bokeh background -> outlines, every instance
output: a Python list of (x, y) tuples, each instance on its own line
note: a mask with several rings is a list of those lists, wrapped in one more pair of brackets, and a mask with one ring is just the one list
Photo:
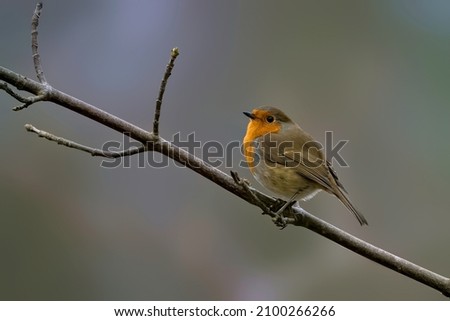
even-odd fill
[[(178, 46), (181, 52), (166, 92), (161, 120), (161, 135), (169, 140), (177, 131), (184, 137), (193, 132), (202, 143), (213, 139), (224, 144), (241, 139), (248, 121), (241, 112), (263, 104), (278, 105), (322, 143), (325, 131), (333, 131), (335, 139), (350, 140), (341, 153), (350, 167), (335, 168), (354, 202), (363, 212), (371, 225), (362, 228), (336, 199), (323, 193), (303, 205), (310, 212), (363, 239), (443, 275), (450, 276), (450, 195), (450, 1), (317, 1), (210, 1), (206, 0), (126, 1), (66, 1), (46, 0), (39, 29), (40, 51), (47, 78), (53, 86), (149, 130), (157, 92), (172, 47)], [(18, 103), (6, 94), (0, 92), (0, 300), (442, 300), (440, 293), (365, 259), (305, 229), (292, 227), (280, 231), (257, 209), (191, 171), (172, 165), (164, 169), (138, 168), (138, 157), (131, 158), (129, 168), (100, 168), (101, 159), (39, 139), (22, 128), (26, 123), (90, 146), (101, 147), (107, 140), (122, 140), (121, 135), (56, 105), (42, 102), (18, 113), (10, 110)], [(35, 79), (30, 46), (30, 20), (36, 1), (1, 0), (0, 16), (0, 65)], [(232, 167), (257, 185), (246, 169), (238, 167), (243, 156), (235, 152)]]

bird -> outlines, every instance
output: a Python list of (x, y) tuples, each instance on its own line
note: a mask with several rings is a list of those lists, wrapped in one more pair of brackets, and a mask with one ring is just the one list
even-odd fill
[(243, 140), (243, 153), (251, 173), (259, 183), (279, 196), (290, 199), (284, 206), (297, 200), (309, 200), (322, 190), (336, 196), (356, 218), (361, 225), (368, 225), (367, 220), (348, 198), (347, 193), (331, 164), (325, 157), (321, 149), (322, 145), (316, 141), (296, 123), (289, 118), (283, 111), (278, 108), (270, 106), (261, 106), (254, 109), (250, 112), (242, 112), (250, 119)]

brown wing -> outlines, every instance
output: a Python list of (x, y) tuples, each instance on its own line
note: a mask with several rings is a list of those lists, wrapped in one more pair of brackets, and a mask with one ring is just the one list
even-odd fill
[(313, 140), (312, 137), (302, 132), (301, 141), (293, 141), (280, 140), (278, 134), (267, 134), (261, 138), (262, 155), (265, 161), (271, 163), (277, 163), (289, 167), (295, 167), (298, 174), (303, 176), (320, 185), (322, 189), (336, 196), (355, 216), (361, 225), (368, 225), (367, 221), (364, 217), (354, 206), (349, 199), (344, 193), (345, 189), (339, 180), (336, 173), (329, 162), (325, 159), (321, 150), (321, 145)]
[(321, 145), (313, 140), (311, 137), (303, 143), (286, 140), (280, 141), (278, 134), (268, 134), (263, 136), (261, 140), (262, 154), (265, 161), (271, 163), (277, 163), (289, 167), (296, 167), (298, 174), (309, 179), (318, 184), (325, 190), (333, 193), (333, 183), (330, 179), (331, 178), (327, 163), (324, 159), (323, 154), (320, 149)]
[(339, 180), (337, 174), (333, 168), (330, 162), (327, 159), (326, 163), (328, 168), (336, 183), (340, 188), (341, 189), (346, 193), (348, 193), (344, 186), (342, 184)]

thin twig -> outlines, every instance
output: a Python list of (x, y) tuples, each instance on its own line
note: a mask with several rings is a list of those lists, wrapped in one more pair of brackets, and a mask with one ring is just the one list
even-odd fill
[(39, 101), (46, 100), (47, 96), (42, 94), (36, 96), (24, 97), (13, 91), (6, 83), (2, 82), (1, 84), (0, 82), (0, 89), (4, 90), (5, 91), (14, 98), (20, 102), (24, 103), (23, 104), (13, 107), (12, 111), (18, 111), (28, 107), (28, 106)]
[(160, 112), (163, 98), (168, 78), (170, 77), (172, 69), (173, 69), (175, 60), (179, 54), (179, 52), (178, 48), (173, 48), (171, 51), (171, 57), (166, 69), (165, 73), (161, 82), (159, 93), (158, 97), (156, 101), (156, 105), (155, 109), (153, 125), (153, 133), (157, 138), (159, 135), (159, 124)]
[[(250, 182), (246, 179), (241, 179), (238, 174), (238, 173), (234, 171), (230, 171), (231, 176), (236, 183), (243, 187), (246, 193), (250, 195), (254, 201), (254, 204), (261, 208), (263, 211), (262, 215), (269, 215), (276, 226), (282, 229), (286, 228), (288, 224), (294, 225), (298, 225), (302, 221), (303, 217), (301, 216), (304, 212), (294, 213), (291, 208), (293, 206), (286, 206), (285, 211), (278, 210), (282, 213), (276, 213), (271, 209), (277, 207), (273, 205), (279, 205), (277, 204), (272, 204), (270, 208), (263, 202), (259, 199), (254, 190), (250, 186)], [(298, 209), (302, 210), (299, 206)], [(275, 203), (281, 200), (279, 199)], [(285, 216), (284, 213), (288, 213)], [(289, 203), (285, 205), (290, 205)]]
[(36, 6), (32, 19), (32, 25), (31, 23), (32, 29), (31, 34), (32, 38), (31, 42), (32, 50), (32, 55), (35, 69), (37, 77), (40, 83), (44, 85), (48, 84), (41, 64), (40, 55), (38, 51), (38, 28), (41, 11), (43, 6), (42, 2), (38, 2)]
[(137, 147), (133, 147), (129, 149), (115, 152), (110, 151), (106, 151), (99, 149), (97, 149), (77, 143), (61, 137), (56, 136), (52, 134), (42, 130), (40, 130), (30, 124), (26, 124), (25, 127), (28, 132), (32, 132), (37, 134), (38, 136), (57, 143), (64, 146), (86, 152), (94, 156), (98, 156), (110, 158), (117, 158), (127, 156), (129, 156), (146, 151), (146, 149), (144, 145)]
[(7, 83), (3, 82), (1, 83), (0, 84), (0, 89), (1, 89), (5, 91), (14, 98), (20, 102), (25, 103), (29, 100), (27, 99), (29, 98), (23, 97), (15, 92), (9, 87)]
[(267, 205), (259, 199), (254, 192), (250, 187), (250, 184), (248, 180), (240, 178), (237, 172), (233, 171), (230, 171), (230, 174), (233, 179), (238, 185), (242, 186), (246, 193), (248, 193), (253, 199), (257, 206), (258, 206), (263, 210), (263, 214), (267, 214), (272, 216), (273, 214), (269, 207), (265, 206)]
[(38, 28), (40, 16), (43, 5), (41, 2), (36, 4), (35, 10), (32, 17), (31, 28), (31, 41), (32, 53), (33, 61), (37, 77), (39, 81), (43, 86), (35, 95), (27, 98), (21, 96), (17, 94), (11, 90), (6, 86), (1, 88), (9, 94), (21, 102), (22, 104), (13, 108), (14, 111), (19, 111), (28, 107), (37, 102), (47, 100), (50, 95), (52, 89), (49, 85), (47, 81), (41, 64), (40, 55), (38, 51)]
[(41, 101), (46, 100), (48, 96), (47, 94), (38, 94), (40, 95), (33, 96), (27, 97), (29, 98), (24, 98), (26, 101), (21, 105), (17, 106), (13, 108), (13, 111), (19, 111), (26, 108), (35, 103)]

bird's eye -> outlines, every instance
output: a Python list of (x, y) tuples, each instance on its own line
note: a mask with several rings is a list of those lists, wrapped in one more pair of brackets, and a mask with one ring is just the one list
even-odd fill
[(270, 116), (267, 116), (266, 120), (268, 123), (272, 123), (275, 119), (274, 117), (269, 115)]

